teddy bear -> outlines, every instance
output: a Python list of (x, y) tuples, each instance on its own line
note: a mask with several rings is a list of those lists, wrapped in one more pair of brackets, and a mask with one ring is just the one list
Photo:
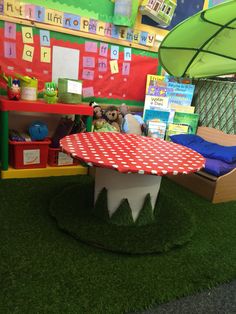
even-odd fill
[(120, 125), (119, 112), (116, 106), (108, 106), (105, 110), (104, 114), (105, 118), (112, 126), (116, 128), (116, 131), (120, 132), (121, 130)]

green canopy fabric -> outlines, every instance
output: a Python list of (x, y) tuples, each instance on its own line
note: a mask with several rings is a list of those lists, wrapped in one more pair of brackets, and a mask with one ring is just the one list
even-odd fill
[(183, 77), (188, 76), (194, 78), (201, 78), (236, 73), (236, 0), (225, 2), (214, 7), (200, 12), (179, 24), (165, 37), (160, 46), (159, 51), (159, 59), (162, 66), (169, 74), (178, 77)]

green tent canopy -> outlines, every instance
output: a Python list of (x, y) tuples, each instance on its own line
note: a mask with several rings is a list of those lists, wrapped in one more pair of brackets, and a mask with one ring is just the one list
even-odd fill
[(159, 59), (162, 66), (169, 74), (178, 77), (188, 76), (193, 78), (208, 77), (236, 73), (236, 0), (225, 2), (214, 7), (200, 12), (179, 24), (165, 37), (160, 46), (159, 51)]

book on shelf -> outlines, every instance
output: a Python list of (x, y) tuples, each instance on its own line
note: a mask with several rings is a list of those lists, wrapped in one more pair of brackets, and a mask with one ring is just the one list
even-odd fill
[(159, 110), (155, 110), (147, 109), (145, 112), (144, 118), (144, 122), (147, 123), (150, 121), (155, 120), (155, 121), (167, 123), (169, 120), (170, 112), (168, 111)]
[(170, 110), (170, 107), (168, 103), (168, 98), (166, 97), (156, 96), (146, 95), (145, 99), (144, 108), (144, 117), (145, 115), (146, 110), (162, 110), (167, 111), (165, 110)]
[(174, 104), (172, 104), (170, 105), (171, 109), (175, 110), (175, 112), (181, 112), (190, 113), (194, 113), (195, 109), (195, 107), (193, 106), (185, 106)]
[(161, 86), (166, 87), (165, 78), (165, 76), (155, 75), (148, 74), (147, 76), (146, 85), (146, 92), (144, 93), (149, 94), (149, 90), (150, 92), (152, 88), (159, 87)]
[(149, 137), (158, 138), (164, 139), (165, 137), (166, 128), (167, 124), (165, 122), (161, 122), (154, 120), (150, 121), (149, 120), (148, 127), (148, 135)]
[(188, 134), (189, 127), (187, 126), (189, 125), (183, 125), (171, 123), (168, 126), (167, 131), (166, 129), (166, 134), (165, 139), (168, 141), (172, 140), (170, 138), (171, 135), (182, 134)]
[(191, 106), (193, 96), (194, 92), (195, 86), (191, 84), (185, 84), (173, 82), (168, 82), (167, 85), (167, 95), (169, 102), (170, 105), (174, 104), (176, 105), (187, 106)]
[(175, 112), (173, 123), (178, 124), (187, 125), (189, 128), (189, 133), (192, 134), (196, 134), (197, 129), (198, 125), (199, 118), (199, 114), (195, 113), (189, 113), (179, 112)]

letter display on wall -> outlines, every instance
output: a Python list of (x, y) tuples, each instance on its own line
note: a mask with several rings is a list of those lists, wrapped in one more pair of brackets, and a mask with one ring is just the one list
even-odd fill
[(157, 53), (138, 49), (125, 47), (120, 45), (110, 44), (71, 35), (65, 34), (39, 29), (35, 27), (27, 27), (17, 24), (0, 21), (0, 34), (1, 38), (0, 47), (0, 61), (3, 71), (12, 76), (16, 73), (37, 77), (39, 81), (39, 90), (43, 91), (44, 83), (52, 80), (56, 82), (59, 77), (83, 80), (83, 98), (88, 101), (90, 97), (94, 100), (111, 103), (121, 103), (124, 101), (129, 104), (143, 106), (145, 91), (146, 78), (147, 74), (157, 74), (158, 58)]

